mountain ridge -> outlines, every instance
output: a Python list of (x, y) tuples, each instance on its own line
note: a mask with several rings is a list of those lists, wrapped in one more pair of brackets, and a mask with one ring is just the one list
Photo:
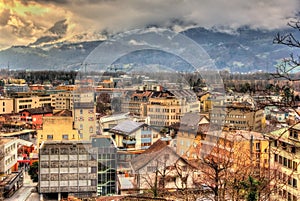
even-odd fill
[[(271, 31), (266, 30), (252, 29), (248, 27), (242, 27), (228, 33), (224, 31), (216, 29), (208, 29), (201, 27), (187, 29), (181, 33), (198, 43), (208, 54), (215, 63), (217, 69), (221, 70), (226, 69), (232, 72), (243, 72), (266, 71), (270, 72), (275, 70), (275, 66), (282, 58), (287, 57), (295, 50), (285, 46), (273, 44), (273, 39), (278, 32), (283, 33), (287, 33), (292, 32), (296, 34), (295, 30), (287, 29)], [(0, 51), (0, 68), (5, 68), (8, 63), (11, 69), (22, 70), (42, 70), (46, 69), (51, 70), (78, 70), (80, 65), (93, 49), (104, 41), (100, 40), (87, 41), (81, 42), (62, 42), (46, 44), (39, 46), (13, 46), (5, 50)], [(142, 65), (149, 65), (151, 61), (149, 52), (145, 51), (144, 54), (140, 52), (138, 58)], [(169, 57), (164, 64), (164, 54), (155, 54), (155, 59), (159, 59), (158, 63), (168, 65)], [(149, 59), (141, 59), (144, 57)], [(122, 61), (129, 61), (125, 59)], [(142, 63), (146, 60), (147, 62)]]

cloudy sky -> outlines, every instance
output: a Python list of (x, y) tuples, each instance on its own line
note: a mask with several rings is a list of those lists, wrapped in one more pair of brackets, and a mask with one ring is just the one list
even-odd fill
[(12, 45), (26, 45), (34, 43), (41, 37), (45, 40), (52, 38), (59, 38), (63, 40), (71, 39), (79, 35), (90, 38), (96, 34), (105, 33), (115, 33), (133, 29), (156, 25), (156, 26), (167, 27), (177, 31), (196, 26), (210, 27), (215, 26), (229, 27), (234, 29), (240, 26), (246, 25), (256, 28), (273, 29), (286, 27), (287, 22), (295, 17), (300, 11), (300, 0), (0, 0), (0, 49), (6, 48)]

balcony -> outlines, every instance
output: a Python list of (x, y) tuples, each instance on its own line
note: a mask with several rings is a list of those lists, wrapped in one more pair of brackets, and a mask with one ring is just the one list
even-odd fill
[(132, 145), (136, 144), (136, 140), (134, 139), (124, 139), (123, 138), (122, 143), (128, 145)]
[(150, 130), (141, 130), (141, 135), (146, 135), (150, 134), (151, 136), (152, 131)]

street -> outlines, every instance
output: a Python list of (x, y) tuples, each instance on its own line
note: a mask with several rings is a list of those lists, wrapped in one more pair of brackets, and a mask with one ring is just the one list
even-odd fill
[(37, 183), (33, 183), (29, 176), (27, 172), (25, 172), (24, 175), (24, 184), (17, 192), (16, 191), (12, 197), (5, 199), (5, 201), (24, 201), (28, 200), (33, 201), (39, 201), (39, 197), (38, 193), (32, 193), (32, 191), (36, 191), (35, 190)]

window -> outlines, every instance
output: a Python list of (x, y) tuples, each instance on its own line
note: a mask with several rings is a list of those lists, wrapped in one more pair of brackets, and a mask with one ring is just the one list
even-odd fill
[(287, 167), (287, 158), (284, 157), (283, 160), (283, 165)]
[(297, 179), (294, 179), (293, 177), (293, 187), (296, 188), (297, 188)]
[(278, 154), (274, 154), (274, 161), (277, 162), (278, 162)]
[(279, 163), (282, 164), (282, 156), (279, 156)]
[(283, 150), (286, 150), (287, 148), (287, 144), (284, 142), (282, 142), (281, 145)]
[(52, 140), (53, 139), (53, 135), (47, 135), (47, 140)]
[(296, 153), (296, 147), (292, 146), (291, 149), (291, 153)]
[(256, 151), (260, 151), (260, 143), (256, 143)]
[(68, 140), (68, 134), (63, 134), (62, 136), (63, 140)]
[(293, 161), (293, 170), (296, 171), (297, 171), (297, 162)]

